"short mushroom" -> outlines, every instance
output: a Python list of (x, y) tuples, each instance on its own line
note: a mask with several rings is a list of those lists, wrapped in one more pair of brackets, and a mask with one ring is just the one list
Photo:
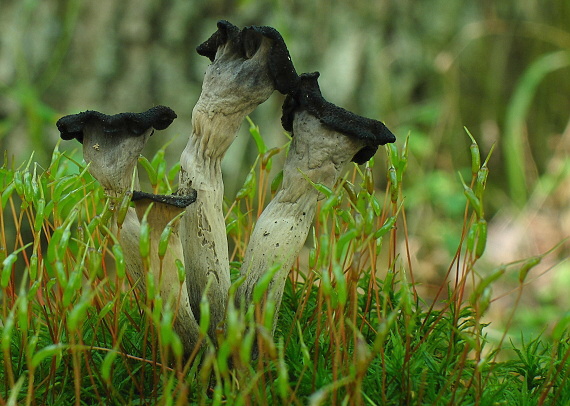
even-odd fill
[(221, 161), (227, 150), (235, 138), (242, 121), (255, 107), (266, 100), (275, 89), (287, 93), (297, 76), (282, 38), (277, 31), (269, 27), (250, 27), (240, 30), (227, 21), (219, 21), (218, 30), (205, 42), (196, 48), (198, 53), (209, 58), (212, 62), (206, 70), (201, 94), (192, 112), (193, 131), (181, 158), (181, 165), (179, 193), (186, 194), (190, 188), (196, 189), (198, 193), (196, 202), (188, 208), (182, 222), (181, 232), (188, 278), (194, 281), (189, 285), (190, 301), (194, 314), (199, 316), (199, 303), (209, 280), (211, 280), (207, 296), (210, 306), (210, 336), (215, 338), (216, 326), (224, 319), (230, 281), (228, 247), (224, 217), (222, 210), (224, 188), (222, 180)]
[(395, 137), (381, 122), (359, 116), (327, 102), (321, 94), (317, 81), (318, 73), (300, 75), (299, 88), (287, 96), (283, 108), (282, 124), (293, 136), (288, 155), (284, 165), (282, 187), (260, 216), (252, 233), (241, 269), (246, 281), (237, 289), (236, 303), (242, 307), (251, 304), (254, 287), (264, 273), (276, 264), (280, 268), (272, 279), (269, 289), (278, 311), (280, 305), (286, 278), (307, 237), (315, 215), (319, 192), (311, 183), (333, 187), (348, 162), (364, 163), (372, 157), (380, 145), (396, 141)]
[[(172, 308), (176, 310), (176, 317), (173, 324), (174, 329), (181, 338), (185, 353), (188, 357), (194, 351), (199, 339), (199, 327), (189, 304), (187, 281), (180, 279), (176, 262), (178, 260), (182, 261), (183, 267), (183, 251), (178, 231), (180, 214), (192, 203), (197, 199), (195, 191), (187, 196), (157, 195), (138, 191), (134, 191), (131, 198), (134, 203), (138, 218), (141, 223), (145, 213), (151, 204), (147, 217), (147, 221), (150, 227), (150, 270), (153, 275), (155, 284), (159, 289), (162, 298), (168, 301)], [(168, 227), (170, 228), (166, 249), (160, 246), (163, 231)]]
[(114, 115), (108, 115), (91, 110), (76, 114), (63, 117), (56, 124), (64, 140), (76, 139), (83, 144), (83, 155), (85, 160), (89, 165), (89, 171), (101, 184), (109, 195), (116, 197), (121, 195), (131, 187), (133, 172), (139, 157), (148, 139), (153, 133), (155, 129), (160, 130), (167, 128), (177, 116), (169, 107), (159, 105), (141, 113), (122, 113)]
[(111, 206), (115, 213), (111, 226), (111, 230), (117, 233), (124, 250), (127, 269), (134, 283), (144, 283), (142, 276), (142, 263), (138, 252), (139, 230), (140, 225), (134, 209), (129, 208), (121, 228), (122, 232), (118, 232), (116, 205), (117, 200), (126, 193), (131, 191), (131, 185), (138, 189), (138, 179), (133, 180), (133, 174), (139, 157), (149, 137), (153, 134), (154, 130), (161, 130), (167, 128), (177, 116), (169, 107), (159, 105), (141, 113), (122, 113), (114, 115), (108, 115), (91, 110), (76, 114), (65, 116), (59, 119), (56, 124), (62, 139), (67, 140), (75, 139), (83, 144), (83, 155), (90, 173), (100, 182), (108, 196), (115, 201)]

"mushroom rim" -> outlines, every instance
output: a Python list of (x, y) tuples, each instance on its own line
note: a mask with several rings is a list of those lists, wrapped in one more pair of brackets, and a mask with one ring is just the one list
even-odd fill
[(167, 129), (177, 116), (175, 112), (169, 107), (161, 105), (157, 105), (143, 112), (137, 113), (128, 112), (109, 115), (93, 110), (89, 110), (75, 114), (69, 115), (62, 117), (57, 121), (56, 125), (60, 133), (60, 137), (64, 140), (69, 140), (76, 139), (83, 144), (84, 132), (86, 127), (95, 124), (99, 124), (103, 133), (108, 136), (125, 135), (135, 137), (142, 136), (151, 128), (158, 130)]
[(141, 191), (133, 191), (131, 197), (131, 201), (134, 202), (146, 200), (153, 202), (161, 203), (166, 205), (175, 207), (179, 209), (184, 209), (196, 201), (197, 197), (197, 191), (191, 188), (190, 194), (181, 196), (179, 195), (166, 195), (154, 194)]

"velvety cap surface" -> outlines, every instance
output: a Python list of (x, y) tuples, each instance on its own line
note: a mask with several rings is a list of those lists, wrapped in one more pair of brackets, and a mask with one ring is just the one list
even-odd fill
[(147, 199), (151, 201), (165, 204), (176, 207), (181, 209), (185, 208), (196, 201), (197, 194), (195, 190), (192, 190), (191, 194), (186, 196), (170, 195), (157, 195), (140, 191), (133, 191), (131, 201), (138, 201)]
[(161, 130), (167, 128), (177, 116), (173, 110), (165, 106), (159, 105), (141, 113), (121, 113), (113, 115), (107, 115), (96, 111), (90, 110), (76, 114), (65, 116), (59, 119), (56, 124), (62, 139), (67, 140), (76, 139), (82, 143), (83, 141), (83, 132), (86, 126), (97, 124), (101, 126), (103, 132), (111, 136), (114, 134), (129, 134), (133, 136), (139, 136), (146, 132), (150, 128)]

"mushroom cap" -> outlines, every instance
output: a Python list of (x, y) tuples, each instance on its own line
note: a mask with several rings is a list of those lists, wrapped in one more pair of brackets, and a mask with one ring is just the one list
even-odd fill
[(302, 74), (299, 78), (299, 86), (286, 97), (282, 109), (283, 113), (281, 121), (284, 129), (293, 135), (293, 123), (296, 112), (305, 111), (318, 118), (321, 123), (328, 128), (351, 137), (357, 138), (365, 142), (366, 146), (353, 157), (352, 161), (362, 165), (376, 153), (378, 146), (397, 141), (395, 136), (382, 122), (357, 115), (325, 100), (322, 95), (317, 81), (319, 72)]
[(90, 125), (100, 125), (104, 133), (110, 136), (117, 134), (130, 134), (133, 136), (140, 136), (151, 128), (162, 130), (168, 127), (177, 116), (173, 110), (166, 106), (158, 105), (144, 112), (138, 113), (121, 113), (113, 115), (107, 115), (96, 111), (90, 110), (76, 114), (64, 116), (58, 120), (56, 124), (62, 139), (67, 140), (76, 139), (83, 144), (83, 134), (86, 127)]
[(184, 209), (185, 208), (196, 201), (197, 195), (196, 190), (192, 189), (189, 195), (182, 196), (174, 195), (158, 195), (144, 192), (140, 191), (133, 191), (131, 198), (131, 201), (151, 200), (149, 201), (160, 203), (180, 209)]
[(258, 50), (264, 37), (271, 40), (271, 48), (269, 52), (268, 68), (275, 85), (275, 89), (283, 94), (287, 94), (297, 87), (298, 76), (283, 38), (277, 30), (268, 26), (248, 26), (241, 30), (226, 20), (220, 20), (217, 24), (218, 29), (211, 37), (196, 48), (198, 54), (209, 58), (213, 63), (218, 48), (223, 45), (229, 42), (235, 54), (244, 59), (250, 59)]

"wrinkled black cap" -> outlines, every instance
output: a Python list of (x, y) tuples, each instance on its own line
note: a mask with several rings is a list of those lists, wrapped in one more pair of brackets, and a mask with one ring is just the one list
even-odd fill
[(189, 195), (184, 196), (172, 195), (158, 195), (144, 192), (140, 191), (133, 191), (131, 198), (131, 201), (138, 201), (147, 199), (152, 201), (169, 205), (182, 209), (195, 202), (197, 197), (197, 192), (192, 189)]
[(167, 128), (177, 116), (173, 110), (165, 106), (159, 105), (141, 113), (121, 113), (113, 115), (107, 115), (96, 111), (90, 110), (76, 114), (65, 116), (59, 119), (56, 124), (62, 139), (67, 140), (76, 139), (83, 144), (83, 132), (86, 126), (90, 124), (99, 123), (102, 127), (103, 132), (110, 136), (120, 133), (129, 133), (133, 136), (139, 136), (146, 132), (151, 127), (155, 129), (160, 130)]
[(272, 41), (268, 62), (269, 72), (275, 84), (275, 89), (284, 94), (290, 93), (297, 85), (298, 77), (290, 56), (289, 52), (283, 39), (279, 32), (274, 28), (266, 26), (249, 26), (241, 30), (237, 27), (225, 20), (220, 20), (217, 24), (218, 29), (210, 38), (196, 48), (198, 54), (209, 58), (213, 63), (218, 48), (224, 44), (229, 43), (233, 52), (244, 59), (250, 59), (258, 50), (264, 36)]
[(366, 142), (367, 146), (361, 150), (353, 157), (352, 161), (362, 165), (376, 153), (378, 146), (395, 142), (396, 138), (392, 133), (382, 122), (357, 115), (327, 101), (322, 96), (318, 82), (319, 72), (303, 74), (299, 78), (299, 86), (290, 94), (286, 98), (283, 105), (282, 125), (285, 130), (293, 133), (293, 124), (295, 113), (299, 111), (306, 111), (320, 120), (323, 125), (333, 130), (344, 134), (348, 136), (357, 138)]

